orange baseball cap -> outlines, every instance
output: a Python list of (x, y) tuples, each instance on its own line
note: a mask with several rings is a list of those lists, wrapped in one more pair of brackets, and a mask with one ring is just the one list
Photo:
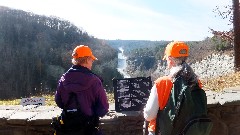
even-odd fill
[(87, 46), (83, 45), (81, 45), (77, 46), (73, 51), (72, 56), (74, 58), (78, 58), (82, 57), (89, 56), (94, 60), (98, 60), (97, 59), (92, 53), (91, 49)]
[(167, 56), (175, 57), (179, 57), (188, 56), (189, 54), (189, 49), (188, 45), (183, 42), (179, 41), (172, 41), (174, 42), (170, 42), (167, 46), (165, 50), (165, 54), (163, 60), (165, 60)]

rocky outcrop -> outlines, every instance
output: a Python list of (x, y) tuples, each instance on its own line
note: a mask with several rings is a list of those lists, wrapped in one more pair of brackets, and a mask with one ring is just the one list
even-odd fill
[(229, 55), (213, 54), (212, 54), (203, 59), (202, 61), (191, 64), (191, 66), (194, 70), (197, 75), (199, 75), (200, 78), (211, 78), (220, 76), (225, 75), (229, 73), (233, 73), (234, 71), (234, 57)]
[[(228, 55), (215, 54), (211, 54), (200, 61), (195, 63), (189, 63), (193, 69), (196, 74), (201, 78), (199, 79), (211, 78), (220, 76), (235, 72), (234, 71), (234, 56)], [(156, 76), (157, 77), (162, 76), (168, 74), (169, 71), (166, 68), (166, 63), (162, 62), (160, 62), (157, 69), (153, 74), (152, 76)]]

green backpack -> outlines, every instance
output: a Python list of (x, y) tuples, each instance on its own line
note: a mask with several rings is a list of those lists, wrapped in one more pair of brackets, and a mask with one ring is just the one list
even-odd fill
[(159, 110), (158, 113), (156, 123), (156, 135), (160, 133), (162, 134), (160, 135), (209, 135), (211, 131), (212, 127), (212, 123), (210, 119), (207, 115), (207, 100), (205, 91), (199, 87), (198, 83), (195, 84), (191, 87), (187, 85), (187, 81), (181, 76), (180, 75), (175, 78), (174, 84), (173, 82), (173, 87), (169, 96), (168, 102), (163, 110)]

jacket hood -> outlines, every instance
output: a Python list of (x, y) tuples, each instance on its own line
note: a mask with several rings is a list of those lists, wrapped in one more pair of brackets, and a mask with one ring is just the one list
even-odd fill
[[(78, 92), (83, 91), (88, 89), (94, 85), (94, 83), (98, 82), (99, 79), (95, 74), (85, 67), (81, 66), (74, 65), (64, 74), (62, 78), (65, 80), (62, 80), (64, 88), (69, 91), (73, 91)], [(78, 87), (75, 86), (77, 85)]]

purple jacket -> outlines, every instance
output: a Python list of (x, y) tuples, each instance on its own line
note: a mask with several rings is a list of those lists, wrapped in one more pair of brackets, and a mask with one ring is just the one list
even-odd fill
[[(79, 106), (82, 112), (89, 116), (96, 115), (100, 117), (102, 117), (108, 112), (109, 106), (107, 99), (106, 93), (102, 85), (102, 83), (100, 79), (93, 73), (88, 69), (84, 67), (80, 66), (74, 65), (63, 75), (59, 81), (55, 96), (55, 101), (58, 106), (59, 107), (63, 109), (77, 109), (78, 107)], [(71, 92), (76, 93), (77, 99), (69, 99), (69, 96)], [(77, 102), (80, 104), (77, 106)]]

